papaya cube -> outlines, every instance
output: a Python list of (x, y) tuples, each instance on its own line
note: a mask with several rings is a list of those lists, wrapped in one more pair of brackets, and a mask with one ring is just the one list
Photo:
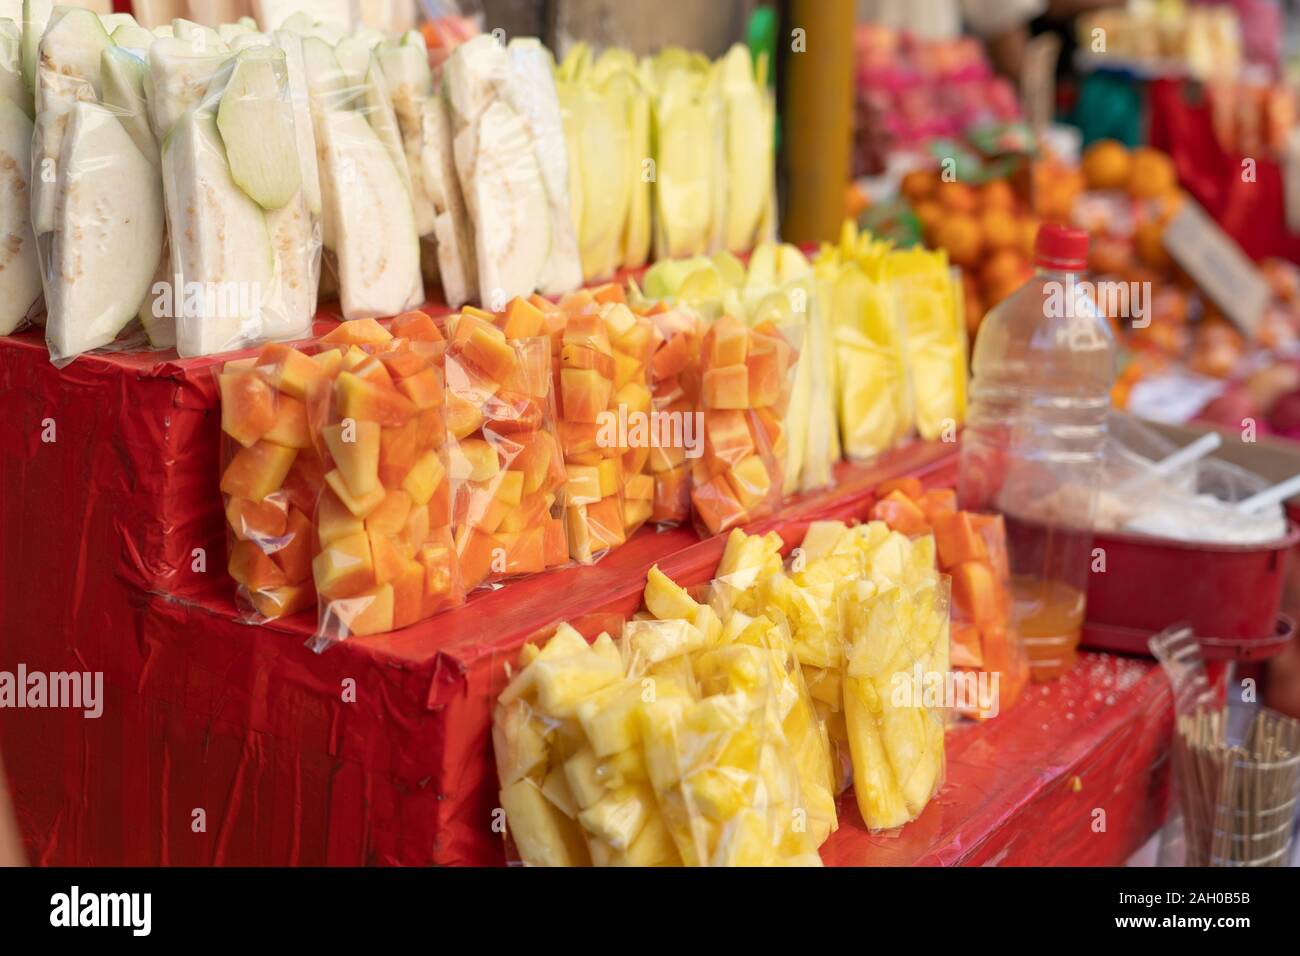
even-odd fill
[(331, 603), (330, 612), (339, 618), (351, 636), (365, 636), (393, 631), (394, 613), (394, 588), (389, 582), (342, 600)]
[(783, 371), (777, 348), (769, 339), (759, 339), (746, 358), (746, 362), (749, 396), (749, 404), (756, 408), (776, 405), (780, 401)]
[(599, 501), (602, 496), (601, 491), (600, 471), (598, 466), (566, 465), (567, 480), (565, 486), (566, 500), (569, 505), (584, 505)]
[(496, 571), (497, 567), (504, 569), (506, 556), (506, 551), (492, 534), (475, 527), (464, 527), (458, 531), (456, 548), (460, 571), (466, 587), (471, 588), (480, 584)]
[(442, 427), (442, 415), (438, 409), (423, 409), (404, 425), (382, 429), (380, 439), (379, 464), (378, 472), (380, 482), (390, 488), (399, 487), (415, 463), (428, 449), (441, 447), (445, 436)]
[(650, 519), (653, 512), (653, 501), (625, 498), (623, 502), (623, 513), (625, 530), (630, 533)]
[(424, 598), (425, 569), (418, 561), (408, 558), (403, 560), (400, 570), (391, 582), (393, 593), (393, 629), (401, 629), (415, 623), (424, 617), (425, 597)]
[(390, 535), (398, 535), (405, 527), (412, 509), (412, 499), (406, 491), (399, 489), (394, 489), (387, 492), (381, 504), (367, 516), (364, 523), (367, 531)]
[(386, 495), (386, 491), (382, 485), (376, 485), (372, 491), (362, 496), (353, 495), (338, 468), (328, 471), (325, 477), (326, 484), (353, 515), (363, 520), (382, 503)]
[(410, 341), (441, 342), (445, 340), (435, 321), (426, 313), (419, 311), (411, 311), (398, 316), (390, 324), (390, 330), (393, 336)]
[(725, 473), (727, 481), (735, 495), (736, 499), (747, 512), (753, 512), (765, 503), (772, 489), (772, 476), (763, 458), (758, 455), (750, 455)]
[(544, 316), (541, 310), (527, 300), (521, 297), (516, 297), (507, 304), (503, 329), (506, 338), (511, 339), (529, 338), (541, 335), (544, 327)]
[(417, 410), (411, 400), (393, 388), (364, 379), (351, 372), (341, 371), (336, 382), (338, 414), (340, 418), (349, 418), (359, 421), (373, 421), (384, 427), (400, 426), (409, 420)]
[(373, 531), (368, 531), (367, 536), (370, 543), (373, 575), (376, 584), (383, 584), (396, 579), (402, 572), (406, 559), (396, 538)]
[(612, 358), (612, 350), (605, 324), (599, 315), (593, 311), (579, 314), (570, 314), (562, 335), (562, 345), (566, 347), (573, 345), (587, 346), (604, 355)]
[(333, 491), (326, 490), (321, 496), (316, 515), (316, 529), (321, 548), (327, 547), (335, 541), (361, 533), (365, 530), (364, 522), (352, 513)]
[(745, 412), (740, 410), (718, 410), (712, 409), (705, 412), (705, 454), (729, 465), (736, 465), (754, 453), (754, 444)]
[(444, 384), (437, 368), (428, 367), (423, 370), (403, 378), (398, 382), (397, 389), (418, 409), (438, 407), (444, 404)]
[(333, 380), (342, 368), (343, 352), (339, 347), (322, 351), (311, 357), (320, 369), (323, 379)]
[(501, 463), (497, 448), (483, 438), (467, 438), (448, 447), (449, 472), (452, 478), (459, 481), (464, 480), (478, 482), (488, 481), (500, 471)]
[(622, 285), (617, 282), (607, 282), (590, 290), (592, 296), (595, 301), (602, 304), (617, 303), (626, 303), (626, 296)]
[(617, 365), (613, 357), (601, 352), (589, 345), (568, 343), (562, 345), (560, 352), (560, 364), (562, 368), (587, 369), (594, 369), (604, 377), (612, 379), (615, 377)]
[(969, 512), (957, 512), (940, 515), (933, 521), (933, 530), (941, 567), (948, 569), (967, 561), (987, 561), (990, 556), (984, 540), (974, 525)]
[(363, 531), (339, 539), (324, 547), (312, 562), (313, 575), (318, 593), (324, 597), (332, 599), (359, 593), (374, 585), (374, 570), (369, 536)]
[(522, 574), (537, 573), (546, 569), (545, 550), (545, 529), (539, 525), (519, 530), (517, 539), (509, 548), (507, 558), (507, 572), (511, 574)]
[[(354, 345), (350, 352), (345, 356), (343, 369), (364, 380), (378, 386), (388, 389), (394, 389), (396, 385), (394, 378), (383, 361), (376, 357), (363, 352)], [(355, 356), (358, 360), (352, 361)]]
[(446, 428), (449, 434), (458, 439), (462, 439), (472, 434), (483, 425), (483, 417), (479, 404), (453, 392), (447, 395)]
[(741, 321), (733, 316), (724, 314), (718, 318), (705, 334), (703, 345), (703, 360), (707, 368), (737, 365), (743, 365), (746, 361), (749, 344), (749, 331)]
[(989, 563), (983, 561), (967, 560), (950, 569), (952, 580), (952, 598), (955, 606), (962, 611), (981, 629), (1003, 625), (1001, 603), (998, 596), (998, 586)]
[(690, 505), (690, 467), (684, 464), (674, 469), (659, 472), (654, 475), (654, 496), (652, 518), (658, 522), (682, 522), (688, 517)]
[(564, 418), (570, 421), (593, 423), (597, 421), (599, 413), (608, 409), (612, 392), (612, 382), (594, 369), (564, 368), (561, 372), (561, 396)]
[(539, 432), (528, 436), (520, 441), (518, 449), (509, 464), (512, 469), (520, 471), (523, 475), (523, 493), (533, 494), (543, 487), (551, 467), (551, 459), (555, 451), (554, 441), (548, 433)]
[(364, 498), (380, 487), (379, 470), (381, 439), (381, 427), (373, 421), (352, 420), (324, 426), (322, 433), (326, 447), (335, 465), (340, 472), (351, 496), (355, 498)]
[(377, 345), (392, 341), (393, 335), (385, 329), (373, 317), (342, 322), (334, 329), (323, 337), (321, 341), (328, 344)]
[(422, 545), (429, 541), (432, 524), (430, 510), (426, 508), (412, 507), (403, 528), (398, 536), (404, 554), (408, 556), (414, 556)]
[(278, 537), (284, 534), (287, 524), (287, 500), (276, 500), (281, 496), (272, 496), (257, 502), (237, 497), (230, 498), (225, 510), (228, 523), (238, 541), (255, 541)]
[(291, 584), (298, 584), (311, 578), (311, 563), (313, 547), (311, 519), (296, 509), (290, 509), (284, 534), (278, 548), (271, 553), (271, 557), (284, 573), (286, 580)]
[(514, 371), (516, 360), (515, 348), (507, 339), (504, 333), (489, 322), (474, 315), (462, 314), (457, 321), (453, 335), (453, 342), (462, 357), (474, 365), (493, 381), (500, 383)]
[(518, 533), (530, 527), (541, 527), (543, 519), (549, 517), (546, 501), (542, 495), (524, 495), (517, 506), (509, 510), (504, 516), (497, 530), (498, 534), (509, 534)]
[(619, 351), (614, 354), (613, 369), (614, 386), (616, 390), (620, 390), (629, 383), (644, 381), (644, 366), (638, 359)]
[(979, 629), (971, 622), (953, 620), (950, 625), (950, 663), (952, 667), (975, 668), (983, 668), (984, 660)]
[(894, 490), (882, 499), (874, 504), (870, 512), (871, 519), (883, 521), (892, 529), (910, 537), (928, 533), (930, 527), (924, 513), (914, 501), (898, 490)]
[(267, 619), (276, 619), (290, 616), (313, 606), (316, 600), (315, 588), (309, 583), (298, 583), (263, 589), (250, 593), (249, 597), (258, 614)]
[(958, 509), (958, 500), (955, 490), (949, 489), (930, 489), (923, 492), (918, 502), (933, 527), (940, 516), (954, 514)]
[(724, 475), (720, 474), (692, 488), (691, 499), (696, 512), (710, 533), (715, 534), (745, 522), (747, 514), (745, 507), (741, 503)]
[(311, 454), (299, 454), (286, 476), (281, 489), (291, 506), (295, 507), (310, 516), (314, 513), (317, 499), (324, 484), (324, 469), (319, 459)]
[(402, 490), (406, 491), (415, 506), (426, 505), (432, 498), (447, 475), (447, 471), (436, 451), (430, 450), (421, 457), (412, 468), (403, 481)]
[(311, 446), (306, 403), (285, 394), (280, 394), (276, 403), (275, 419), (271, 427), (262, 437), (266, 440), (283, 446), (304, 449)]
[(911, 476), (905, 476), (882, 481), (875, 490), (877, 498), (884, 498), (893, 491), (897, 490), (911, 500), (919, 502), (923, 494), (923, 486), (918, 478)]
[(264, 436), (276, 422), (276, 392), (262, 377), (251, 371), (224, 372), (219, 377), (223, 431), (245, 447), (251, 446)]
[(305, 400), (310, 389), (315, 383), (325, 380), (325, 372), (322, 366), (303, 353), (287, 345), (273, 343), (265, 346), (258, 356), (256, 370), (270, 385), (295, 398)]
[(484, 412), (492, 430), (498, 432), (534, 431), (542, 427), (544, 415), (542, 403), (537, 397), (504, 389), (487, 399), (484, 408)]
[(220, 490), (226, 495), (245, 498), (260, 503), (267, 495), (280, 489), (297, 455), (299, 450), (264, 441), (259, 442), (238, 451), (227, 467), (221, 479)]
[(283, 571), (255, 541), (236, 541), (231, 549), (228, 561), (228, 573), (240, 584), (251, 591), (282, 586), (288, 583)]
[(499, 474), (495, 490), (495, 497), (509, 509), (517, 508), (521, 503), (523, 492), (523, 482), (524, 476), (522, 472), (513, 470), (507, 470)]
[(630, 382), (619, 388), (614, 397), (614, 404), (627, 410), (628, 414), (639, 413), (643, 415), (648, 415), (652, 407), (652, 394), (646, 386), (637, 382)]
[(624, 520), (620, 500), (615, 496), (610, 496), (590, 505), (586, 506), (586, 518), (589, 531), (594, 539), (598, 539), (605, 548), (615, 547), (625, 543), (626, 537)]
[(538, 339), (516, 344), (518, 359), (514, 372), (501, 383), (504, 390), (519, 393), (545, 401), (549, 395), (552, 387), (552, 364), (549, 340)]
[(747, 367), (741, 363), (710, 368), (703, 376), (703, 402), (706, 408), (715, 409), (743, 409), (749, 407), (749, 388)]
[(675, 445), (663, 446), (655, 445), (650, 448), (649, 463), (651, 471), (656, 474), (675, 470), (683, 466), (685, 459), (685, 449)]
[(690, 362), (690, 337), (685, 333), (678, 333), (666, 339), (654, 353), (650, 363), (654, 381), (660, 381), (672, 378), (680, 374)]
[(597, 466), (599, 481), (600, 497), (607, 497), (618, 492), (622, 484), (621, 458), (605, 458)]
[(594, 422), (582, 422), (563, 420), (558, 423), (557, 430), (562, 445), (564, 458), (568, 460), (576, 456), (599, 451), (599, 428)]
[(569, 551), (565, 522), (559, 517), (545, 518), (543, 524), (544, 534), (545, 562), (547, 567), (555, 567), (565, 564), (568, 559)]

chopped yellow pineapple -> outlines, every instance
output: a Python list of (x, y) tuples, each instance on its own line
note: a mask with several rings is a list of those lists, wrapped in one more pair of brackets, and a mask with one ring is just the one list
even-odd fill
[(525, 864), (540, 866), (581, 866), (589, 864), (590, 858), (581, 829), (577, 823), (567, 817), (546, 798), (536, 784), (523, 778), (504, 788), (499, 796), (511, 829), (511, 835)]

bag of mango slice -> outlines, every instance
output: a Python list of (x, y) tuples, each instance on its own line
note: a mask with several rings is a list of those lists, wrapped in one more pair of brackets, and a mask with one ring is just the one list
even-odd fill
[(714, 589), (725, 588), (740, 609), (784, 616), (789, 626), (794, 656), (799, 662), (818, 717), (825, 725), (835, 756), (831, 763), (835, 790), (843, 789), (851, 772), (860, 811), (870, 829), (891, 829), (917, 816), (941, 783), (943, 763), (943, 692), (948, 670), (948, 580), (935, 570), (935, 542), (929, 535), (911, 540), (877, 520), (850, 528), (838, 521), (814, 521), (788, 563), (782, 565), (779, 540), (774, 535), (744, 538), (732, 532)]
[(457, 552), (465, 586), (469, 589), (567, 564), (569, 552), (563, 517), (566, 475), (556, 431), (556, 415), (552, 384), (552, 354), (543, 311), (524, 299), (514, 299), (500, 317), (469, 307), (449, 320), (451, 338), (446, 356), (448, 451)]
[(227, 521), (228, 571), (236, 583), (236, 603), (247, 621), (262, 621), (288, 616), (316, 605), (316, 590), (312, 582), (313, 535), (317, 501), (325, 485), (325, 468), (311, 437), (308, 406), (313, 392), (329, 386), (341, 367), (338, 352), (330, 348), (311, 356), (287, 345), (269, 344), (252, 357), (227, 361), (217, 372), (223, 432), (221, 488)]
[(390, 332), (371, 319), (342, 324), (322, 340), (337, 358), (338, 372), (334, 379), (310, 390), (309, 411), (312, 437), (323, 467), (325, 487), (317, 504), (312, 570), (318, 596), (319, 624), (312, 647), (319, 651), (343, 639), (401, 629), (464, 601), (465, 594), (452, 533), (451, 483), (448, 470), (444, 368), (445, 337), (431, 318), (419, 311), (395, 318)]
[(703, 415), (699, 411), (701, 322), (686, 308), (671, 309), (662, 303), (657, 303), (645, 311), (654, 323), (656, 345), (650, 363), (654, 421), (662, 424), (653, 429), (648, 465), (654, 482), (652, 520), (659, 527), (682, 525), (690, 519), (691, 500), (690, 491), (691, 465), (703, 452)]
[(725, 313), (706, 331), (701, 344), (701, 383), (700, 408), (704, 417), (704, 446), (702, 456), (692, 463), (692, 501), (694, 518), (702, 535), (712, 535), (773, 513), (781, 503), (787, 440), (785, 418), (792, 389), (792, 373), (798, 357), (797, 347), (769, 320), (751, 328)]
[(563, 624), (543, 646), (528, 647), (494, 711), (493, 742), (510, 834), (523, 862), (535, 865), (715, 865), (820, 864), (816, 850), (830, 830), (812, 818), (800, 793), (800, 769), (792, 752), (803, 730), (809, 708), (785, 663), (789, 657), (778, 628), (769, 619), (728, 612), (725, 622), (708, 603), (699, 603), (653, 568), (645, 592), (647, 610), (625, 623), (618, 641), (603, 633), (590, 645), (575, 629)]
[(957, 430), (964, 421), (966, 409), (967, 350), (965, 326), (960, 298), (960, 279), (948, 265), (946, 253), (912, 249), (892, 252), (885, 260), (881, 277), (891, 285), (898, 313), (904, 325), (904, 351), (913, 394), (916, 428), (922, 439), (956, 441)]

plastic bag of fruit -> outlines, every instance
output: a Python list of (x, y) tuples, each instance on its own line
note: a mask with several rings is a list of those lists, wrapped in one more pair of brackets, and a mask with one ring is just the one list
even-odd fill
[(227, 520), (228, 570), (236, 582), (236, 604), (247, 619), (258, 621), (288, 616), (314, 606), (317, 594), (312, 582), (313, 522), (318, 498), (325, 485), (325, 469), (310, 435), (308, 407), (313, 391), (329, 386), (340, 367), (338, 353), (328, 349), (312, 357), (287, 345), (269, 344), (253, 356), (226, 362), (217, 373), (223, 430), (221, 491)]
[(322, 340), (337, 357), (338, 372), (332, 381), (312, 390), (310, 405), (311, 433), (325, 473), (315, 521), (316, 550), (311, 566), (318, 596), (319, 623), (314, 647), (319, 650), (345, 638), (398, 630), (464, 601), (464, 592), (452, 530), (451, 481), (448, 470), (444, 368), (445, 337), (431, 318), (419, 312), (399, 316), (390, 332), (371, 319), (342, 324)]
[(523, 299), (514, 299), (499, 317), (470, 307), (450, 319), (451, 338), (446, 355), (448, 452), (457, 553), (466, 589), (499, 583), (507, 578), (565, 565), (569, 554), (564, 524), (566, 473), (557, 435), (552, 379), (552, 354), (543, 311)]
[(703, 455), (692, 464), (692, 502), (695, 521), (702, 534), (713, 535), (772, 513), (781, 505), (786, 441), (785, 417), (792, 388), (792, 374), (798, 355), (796, 346), (769, 320), (750, 327), (725, 313), (706, 331), (701, 344), (701, 384), (700, 407), (704, 417)]
[(893, 251), (885, 260), (883, 276), (891, 285), (897, 304), (897, 312), (905, 327), (904, 352), (912, 385), (916, 430), (925, 440), (953, 440), (966, 415), (967, 350), (965, 326), (960, 307), (960, 279), (956, 271), (948, 267), (946, 253), (920, 250)]
[(698, 412), (700, 381), (699, 352), (703, 333), (701, 325), (694, 313), (684, 308), (671, 309), (660, 302), (646, 310), (656, 329), (655, 346), (649, 366), (655, 421), (663, 424), (653, 430), (647, 466), (653, 478), (653, 505), (651, 519), (659, 527), (681, 525), (690, 519), (691, 500), (690, 495), (691, 464), (702, 452), (702, 413)]

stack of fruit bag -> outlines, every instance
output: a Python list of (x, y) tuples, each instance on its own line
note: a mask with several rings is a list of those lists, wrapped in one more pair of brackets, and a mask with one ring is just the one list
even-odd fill
[(434, 321), (422, 312), (411, 312), (395, 319), (390, 332), (371, 319), (341, 325), (321, 341), (332, 348), (315, 359), (338, 369), (307, 390), (310, 431), (325, 486), (317, 502), (312, 569), (318, 599), (319, 621), (315, 645), (318, 649), (353, 635), (368, 635), (400, 629), (463, 602), (465, 595), (452, 528), (452, 486), (447, 439), (447, 390), (444, 382), (445, 338)]
[(748, 537), (733, 531), (713, 584), (738, 610), (781, 618), (788, 622), (794, 653), (837, 756), (836, 784), (850, 765), (860, 815), (870, 830), (894, 829), (916, 818), (941, 785), (944, 771), (944, 687), (948, 681), (949, 579), (936, 571), (934, 539), (928, 535), (912, 539), (876, 520), (850, 528), (840, 521), (813, 521), (787, 568), (782, 565), (780, 536)]
[(617, 640), (602, 632), (591, 645), (566, 623), (541, 647), (529, 645), (493, 713), (493, 740), (503, 805), (514, 846), (523, 862), (532, 865), (632, 865), (647, 866), (820, 865), (817, 849), (835, 827), (829, 745), (792, 652), (788, 630), (781, 621), (744, 614), (707, 595), (699, 602), (653, 567), (644, 594), (646, 609), (625, 623)]
[(839, 375), (837, 379), (840, 426), (845, 455), (855, 459), (869, 459), (897, 445), (914, 427), (925, 440), (955, 440), (956, 430), (964, 420), (966, 405), (966, 343), (958, 285), (942, 252), (895, 249), (846, 223), (838, 245), (824, 244), (814, 264), (822, 296), (829, 301)]
[(568, 562), (569, 550), (564, 521), (569, 482), (558, 437), (550, 338), (546, 315), (533, 303), (515, 298), (499, 316), (469, 307), (449, 320), (451, 337), (446, 356), (449, 450), (456, 549), (466, 589), (495, 584), (507, 578), (560, 566)]
[(1011, 615), (1012, 602), (1005, 526), (1001, 516), (958, 511), (956, 492), (949, 488), (924, 491), (918, 479), (906, 478), (883, 483), (875, 490), (879, 499), (872, 508), (871, 517), (885, 522), (893, 530), (912, 537), (933, 534), (940, 569), (952, 579), (951, 664), (962, 673), (991, 675), (996, 703), (990, 710), (969, 700), (956, 709), (965, 716), (986, 720), (1015, 702), (1031, 677), (1028, 655), (1015, 630)]
[(652, 450), (650, 430), (653, 400), (649, 385), (650, 362), (658, 334), (653, 321), (628, 309), (621, 285), (608, 284), (593, 290), (583, 290), (563, 297), (557, 306), (539, 298), (552, 339), (552, 358), (559, 419), (558, 429), (566, 472), (565, 515), (571, 558), (587, 565), (621, 544), (652, 515), (655, 483), (649, 469)]
[(753, 251), (748, 268), (729, 253), (658, 263), (644, 274), (644, 293), (633, 290), (633, 302), (670, 302), (680, 309), (694, 311), (706, 323), (726, 313), (753, 326), (775, 327), (795, 353), (788, 398), (779, 420), (781, 435), (773, 443), (781, 463), (780, 484), (784, 494), (824, 487), (831, 483), (833, 467), (841, 456), (832, 401), (836, 376), (827, 311), (819, 298), (809, 264), (797, 248), (788, 244), (763, 244)]

